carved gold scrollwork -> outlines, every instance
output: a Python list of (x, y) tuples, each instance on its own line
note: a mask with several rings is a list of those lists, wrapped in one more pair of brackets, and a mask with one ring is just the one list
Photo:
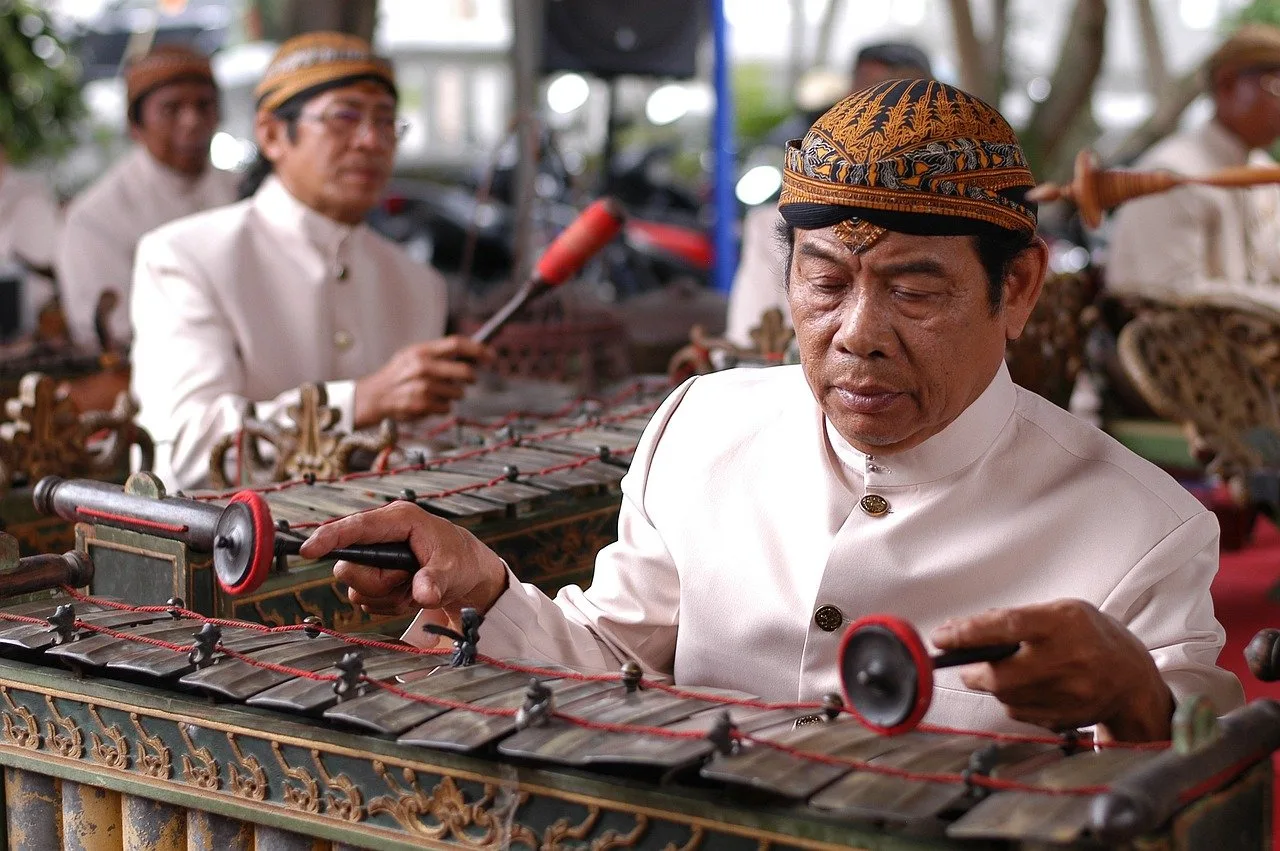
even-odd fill
[[(210, 459), (210, 478), (215, 488), (222, 488), (264, 480), (273, 481), (302, 478), (309, 474), (321, 479), (333, 478), (352, 471), (352, 456), (362, 450), (374, 456), (395, 448), (399, 434), (393, 421), (386, 418), (377, 434), (365, 433), (347, 434), (335, 428), (341, 416), (339, 409), (328, 406), (326, 389), (322, 385), (307, 383), (299, 387), (299, 401), (286, 409), (292, 425), (257, 419), (251, 409), (243, 419), (242, 432), (224, 437), (212, 449)], [(233, 449), (238, 449), (237, 475), (227, 476), (227, 461)], [(259, 444), (270, 444), (271, 461), (265, 461)]]
[(311, 754), (318, 773), (328, 789), (324, 797), (326, 813), (342, 820), (356, 823), (362, 821), (365, 817), (363, 797), (358, 787), (344, 774), (332, 776), (328, 773), (318, 750), (312, 749)]
[[(408, 768), (401, 769), (403, 783), (395, 778), (381, 761), (374, 761), (374, 769), (383, 779), (391, 793), (371, 799), (368, 806), (369, 815), (387, 813), (405, 829), (417, 835), (436, 840), (449, 840), (473, 847), (525, 845), (531, 847), (551, 847), (539, 842), (533, 831), (514, 822), (514, 814), (527, 795), (505, 795), (498, 804), (500, 787), (486, 783), (481, 799), (470, 803), (452, 777), (445, 776), (426, 794), (418, 785), (416, 773)], [(565, 826), (566, 837), (574, 829)]]
[(241, 750), (235, 733), (228, 732), (226, 736), (229, 744), (240, 765), (229, 764), (230, 787), (235, 794), (243, 798), (260, 801), (266, 799), (268, 792), (267, 778), (257, 758), (251, 755), (246, 757)]
[[(597, 805), (590, 805), (587, 809), (587, 815), (579, 824), (570, 826), (567, 819), (559, 819), (544, 831), (543, 839), (539, 847), (543, 849), (558, 849), (566, 847), (566, 839), (574, 848), (581, 847), (582, 842), (587, 839), (595, 828), (602, 813), (601, 808)], [(589, 842), (589, 848), (593, 851), (608, 851), (615, 848), (633, 848), (649, 829), (649, 818), (642, 814), (634, 814), (635, 825), (627, 834), (621, 834), (614, 830), (609, 830)], [(670, 851), (672, 846), (668, 845), (666, 851)]]
[(130, 748), (122, 731), (115, 725), (108, 726), (102, 721), (96, 706), (91, 705), (88, 710), (90, 715), (102, 730), (106, 738), (101, 737), (95, 732), (90, 731), (91, 746), (89, 751), (96, 761), (110, 768), (126, 771), (130, 765)]
[(172, 752), (161, 737), (150, 734), (144, 729), (136, 712), (130, 712), (130, 718), (138, 733), (136, 763), (147, 776), (158, 779), (169, 779), (172, 774)]
[(182, 755), (183, 777), (187, 783), (202, 789), (217, 790), (221, 788), (220, 767), (208, 748), (196, 747), (189, 734), (187, 724), (178, 724), (180, 734), (189, 752)]
[(63, 715), (58, 711), (51, 695), (44, 696), (52, 718), (45, 721), (47, 740), (50, 746), (62, 757), (76, 759), (82, 758), (84, 751), (82, 733), (77, 723), (72, 719)]
[(0, 423), (0, 455), (6, 475), (0, 483), (0, 490), (7, 488), (15, 476), (33, 482), (47, 475), (100, 477), (118, 472), (126, 467), (131, 446), (140, 447), (142, 469), (150, 469), (153, 453), (151, 437), (133, 421), (138, 409), (126, 393), (121, 393), (111, 411), (77, 412), (75, 405), (65, 393), (58, 391), (56, 380), (39, 373), (28, 373), (20, 382), (17, 396), (6, 401), (4, 407), (5, 422)]
[(30, 750), (38, 750), (41, 746), (41, 738), (38, 724), (33, 714), (26, 708), (14, 702), (8, 688), (0, 686), (0, 694), (12, 713), (3, 711), (3, 721), (4, 735), (7, 740), (20, 747)]
[(286, 779), (283, 784), (282, 793), (285, 802), (290, 808), (310, 813), (320, 813), (320, 800), (318, 784), (307, 770), (290, 766), (285, 758), (278, 742), (272, 741), (271, 745), (273, 753)]

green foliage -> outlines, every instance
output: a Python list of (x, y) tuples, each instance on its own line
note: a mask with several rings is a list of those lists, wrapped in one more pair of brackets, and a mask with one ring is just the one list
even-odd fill
[(74, 141), (74, 126), (82, 111), (77, 81), (78, 69), (75, 61), (53, 31), (46, 13), (28, 0), (0, 0), (0, 145), (9, 160), (18, 164), (37, 157), (53, 156), (67, 149)]
[(740, 150), (747, 150), (765, 136), (769, 131), (791, 115), (793, 110), (788, 93), (780, 90), (777, 70), (766, 65), (756, 64), (742, 64), (734, 69), (733, 81), (736, 136)]
[(1241, 9), (1237, 15), (1227, 21), (1228, 25), (1226, 29), (1230, 30), (1241, 24), (1248, 23), (1264, 23), (1280, 27), (1280, 0), (1253, 0), (1248, 5)]

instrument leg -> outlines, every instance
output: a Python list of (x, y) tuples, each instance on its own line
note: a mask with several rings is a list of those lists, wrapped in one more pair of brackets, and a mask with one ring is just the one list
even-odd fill
[(121, 820), (122, 808), (121, 794), (107, 789), (62, 780), (62, 796), (63, 848), (67, 851), (120, 851), (123, 841)]
[(186, 812), (179, 807), (135, 796), (124, 796), (122, 809), (124, 822), (124, 836), (123, 851), (186, 851)]
[(59, 781), (55, 778), (7, 767), (4, 773), (8, 846), (11, 851), (62, 851), (62, 801)]
[(331, 851), (330, 843), (326, 840), (308, 837), (276, 828), (259, 825), (255, 827), (255, 851)]
[(252, 825), (235, 819), (192, 809), (187, 813), (187, 851), (254, 851), (254, 838)]

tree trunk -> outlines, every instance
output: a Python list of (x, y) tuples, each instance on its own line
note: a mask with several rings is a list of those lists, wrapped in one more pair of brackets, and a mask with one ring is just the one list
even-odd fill
[(377, 16), (377, 0), (252, 0), (247, 12), (250, 30), (256, 29), (259, 37), (277, 41), (282, 41), (300, 33), (324, 30), (340, 31), (360, 36), (372, 42)]
[(1107, 11), (1105, 0), (1077, 0), (1050, 81), (1050, 96), (1035, 107), (1022, 136), (1023, 144), (1034, 172), (1042, 173), (1066, 140), (1067, 131), (1074, 126), (1080, 113), (1088, 108), (1093, 88), (1101, 68), (1105, 43)]
[(828, 0), (817, 27), (815, 51), (811, 65), (815, 67), (822, 67), (827, 65), (829, 60), (833, 34), (837, 27), (844, 9), (844, 0)]
[(1151, 0), (1134, 0), (1140, 35), (1146, 73), (1146, 83), (1149, 92), (1159, 97), (1166, 89), (1170, 83), (1166, 59), (1158, 21)]
[(947, 0), (951, 15), (960, 75), (960, 87), (970, 93), (994, 103), (998, 101), (999, 92), (993, 90), (992, 82), (984, 56), (984, 46), (977, 33), (974, 25), (970, 0)]
[(1203, 90), (1198, 68), (1174, 80), (1161, 93), (1151, 116), (1125, 138), (1111, 155), (1105, 158), (1108, 163), (1127, 164), (1137, 157), (1153, 144), (1176, 129), (1181, 115)]
[(993, 27), (987, 50), (989, 56), (988, 69), (988, 78), (990, 82), (990, 90), (987, 95), (991, 100), (992, 104), (998, 106), (1000, 97), (1008, 86), (1007, 59), (1007, 47), (1010, 24), (1009, 17), (1010, 0), (994, 0)]
[(805, 5), (803, 0), (791, 0), (790, 4), (791, 16), (791, 22), (789, 38), (789, 52), (787, 69), (786, 90), (788, 97), (794, 102), (799, 81), (804, 71), (806, 46), (806, 32)]

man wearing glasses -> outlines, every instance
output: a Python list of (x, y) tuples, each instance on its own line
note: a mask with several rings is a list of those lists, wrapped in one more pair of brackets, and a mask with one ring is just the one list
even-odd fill
[(346, 431), (371, 426), (387, 417), (403, 420), (446, 411), (475, 377), (471, 362), (489, 358), (490, 350), (463, 337), (441, 338), (446, 321), (446, 287), (438, 272), (415, 262), (362, 223), (390, 178), (400, 128), (393, 69), (361, 39), (337, 33), (311, 33), (289, 40), (278, 50), (257, 90), (256, 138), (268, 174), (253, 195), (237, 204), (176, 222), (147, 235), (139, 246), (130, 316), (135, 328), (133, 388), (141, 407), (138, 419), (156, 439), (156, 470), (168, 487), (194, 488), (207, 484), (209, 451), (215, 442), (239, 428), (249, 402), (260, 419), (279, 418), (296, 399), (298, 385), (324, 381), (330, 405), (342, 412), (338, 427)]
[(161, 45), (129, 64), (125, 71), (129, 132), (136, 146), (70, 204), (57, 258), (58, 284), (70, 330), (76, 343), (93, 348), (99, 343), (93, 319), (99, 299), (106, 289), (117, 292), (121, 306), (110, 315), (109, 335), (116, 343), (127, 343), (131, 335), (126, 308), (136, 248), (141, 235), (175, 219), (234, 202), (236, 195), (236, 176), (211, 167), (208, 148), (219, 120), (219, 95), (207, 56), (185, 46)]
[[(1118, 208), (1111, 234), (1106, 275), (1108, 289), (1115, 293), (1167, 300), (1186, 297), (1244, 299), (1280, 308), (1280, 188), (1270, 185), (1247, 189), (1224, 189), (1193, 185), (1132, 201)], [(1199, 127), (1175, 134), (1156, 145), (1133, 165), (1137, 169), (1166, 170), (1189, 175), (1205, 175), (1230, 167), (1275, 164), (1264, 151), (1280, 139), (1280, 28), (1252, 24), (1237, 31), (1206, 60), (1204, 71), (1215, 116)]]

